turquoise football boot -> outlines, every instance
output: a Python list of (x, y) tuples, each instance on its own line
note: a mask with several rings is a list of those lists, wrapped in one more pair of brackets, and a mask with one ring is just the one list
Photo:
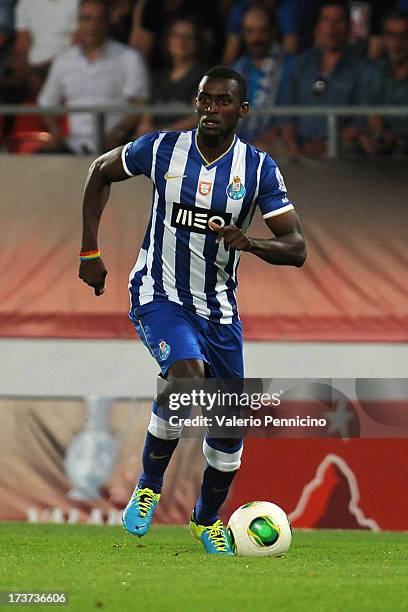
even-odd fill
[(194, 511), (193, 511), (189, 525), (193, 536), (203, 544), (205, 551), (209, 554), (213, 554), (227, 556), (235, 556), (229, 544), (224, 526), (220, 519), (216, 520), (212, 525), (206, 526), (198, 524)]
[(154, 511), (160, 499), (160, 495), (149, 488), (140, 488), (137, 485), (133, 494), (122, 514), (122, 524), (127, 531), (132, 534), (140, 537), (146, 534), (150, 526), (153, 516)]

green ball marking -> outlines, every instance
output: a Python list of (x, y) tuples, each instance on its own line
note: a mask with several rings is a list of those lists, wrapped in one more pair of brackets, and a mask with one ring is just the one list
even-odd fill
[(249, 534), (253, 539), (257, 545), (262, 546), (270, 546), (274, 544), (279, 538), (280, 532), (279, 526), (275, 525), (269, 517), (258, 517), (251, 522), (248, 530)]
[(232, 531), (228, 525), (226, 529), (226, 534), (228, 542), (231, 548), (231, 549), (235, 555), (237, 551), (236, 546), (234, 535)]
[(253, 501), (248, 503), (247, 503), (241, 506), (240, 509), (243, 509), (251, 507), (256, 505), (262, 502), (257, 501)]

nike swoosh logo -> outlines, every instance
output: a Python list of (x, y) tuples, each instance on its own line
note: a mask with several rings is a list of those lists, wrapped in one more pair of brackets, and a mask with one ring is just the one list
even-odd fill
[(179, 178), (184, 178), (188, 175), (173, 175), (166, 172), (164, 176), (165, 181), (166, 180), (169, 180)]
[(169, 457), (169, 455), (168, 454), (164, 455), (158, 455), (154, 452), (151, 452), (150, 455), (151, 458), (154, 459), (164, 459)]

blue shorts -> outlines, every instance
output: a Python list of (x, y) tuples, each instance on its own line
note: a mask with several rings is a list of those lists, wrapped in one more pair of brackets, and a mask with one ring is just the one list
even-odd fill
[(129, 315), (135, 326), (141, 339), (161, 368), (161, 372), (164, 376), (172, 364), (180, 360), (193, 359), (201, 360), (207, 364), (207, 371), (210, 377), (217, 378), (244, 378), (242, 326), (239, 320), (229, 324), (222, 324), (209, 321), (178, 304), (165, 299), (156, 299), (150, 303), (137, 307), (130, 311)]

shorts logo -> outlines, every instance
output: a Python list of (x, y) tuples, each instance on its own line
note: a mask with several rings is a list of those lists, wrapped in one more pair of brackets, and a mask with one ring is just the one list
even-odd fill
[(227, 186), (226, 193), (231, 199), (236, 200), (242, 199), (245, 195), (246, 191), (245, 186), (243, 185), (239, 176), (234, 176), (231, 183)]
[(171, 226), (181, 229), (202, 234), (214, 234), (213, 230), (209, 226), (209, 222), (212, 221), (221, 226), (230, 225), (232, 216), (231, 213), (227, 213), (222, 211), (217, 211), (196, 206), (192, 207), (182, 204), (174, 202), (173, 207), (171, 221)]
[(161, 361), (165, 360), (169, 355), (171, 350), (170, 346), (165, 340), (161, 340), (159, 343), (159, 356)]
[(212, 187), (212, 183), (210, 182), (203, 181), (199, 181), (198, 189), (200, 194), (204, 196), (206, 196), (210, 194)]

